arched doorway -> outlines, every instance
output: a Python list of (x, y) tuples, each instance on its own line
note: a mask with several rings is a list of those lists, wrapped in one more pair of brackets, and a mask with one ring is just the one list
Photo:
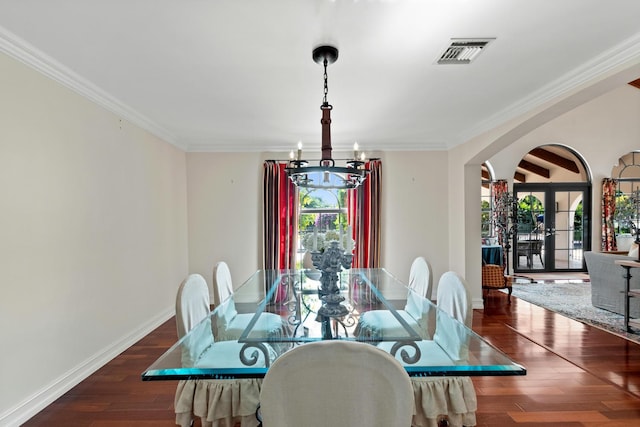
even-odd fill
[(522, 159), (514, 176), (514, 196), (517, 200), (517, 225), (513, 238), (513, 265), (515, 273), (539, 272), (587, 271), (582, 255), (584, 250), (590, 250), (591, 210), (591, 180), (587, 169), (580, 156), (568, 148), (560, 145), (545, 145), (533, 149)]

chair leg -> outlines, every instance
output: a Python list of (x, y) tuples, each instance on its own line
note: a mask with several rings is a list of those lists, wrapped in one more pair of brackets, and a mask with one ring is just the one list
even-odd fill
[(262, 427), (263, 426), (262, 422), (261, 409), (259, 404), (257, 410), (256, 408), (255, 416), (258, 423), (258, 427)]
[(446, 427), (450, 426), (448, 416), (444, 415), (440, 415), (437, 419), (437, 426), (440, 427)]
[(512, 287), (508, 287), (507, 290), (508, 288), (508, 303), (512, 302), (511, 301)]

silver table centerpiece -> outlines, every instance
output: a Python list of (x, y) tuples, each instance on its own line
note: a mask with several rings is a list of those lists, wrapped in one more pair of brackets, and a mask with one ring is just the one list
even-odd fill
[(340, 295), (339, 280), (339, 274), (343, 269), (350, 269), (352, 264), (353, 254), (345, 252), (339, 245), (339, 241), (331, 241), (329, 245), (323, 252), (315, 251), (311, 252), (313, 265), (321, 272), (319, 293), (323, 303), (318, 312), (319, 321), (323, 322), (323, 327), (325, 338), (332, 338), (331, 333), (331, 329), (329, 320), (332, 318), (341, 318), (347, 315), (349, 312), (348, 308), (341, 304), (346, 298)]

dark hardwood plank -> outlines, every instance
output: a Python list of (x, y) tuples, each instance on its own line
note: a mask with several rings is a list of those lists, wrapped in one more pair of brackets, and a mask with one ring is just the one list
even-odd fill
[(488, 377), (474, 378), (478, 397), (478, 426), (535, 426), (539, 425), (586, 426), (602, 426), (607, 427), (640, 425), (640, 346), (623, 338), (581, 323), (512, 297), (512, 303), (508, 304), (506, 294), (492, 293), (485, 303), (485, 310), (474, 310), (474, 329), (512, 358), (526, 367), (529, 373), (523, 377)]
[[(596, 427), (640, 426), (640, 345), (596, 328), (566, 318), (513, 297), (509, 305), (505, 293), (493, 292), (487, 299), (484, 310), (474, 310), (474, 330), (526, 368), (527, 376), (505, 377), (473, 377), (478, 397), (477, 425), (509, 427), (565, 426)], [(175, 321), (171, 319), (32, 418), (23, 426), (82, 427), (174, 426), (173, 399), (177, 382), (142, 382), (139, 375), (176, 340)]]

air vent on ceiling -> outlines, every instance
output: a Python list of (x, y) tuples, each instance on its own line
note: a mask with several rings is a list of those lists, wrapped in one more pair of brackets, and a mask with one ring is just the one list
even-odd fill
[(438, 60), (438, 64), (468, 64), (475, 59), (484, 48), (494, 39), (492, 38), (488, 38), (486, 39), (452, 39), (452, 43), (445, 51)]

